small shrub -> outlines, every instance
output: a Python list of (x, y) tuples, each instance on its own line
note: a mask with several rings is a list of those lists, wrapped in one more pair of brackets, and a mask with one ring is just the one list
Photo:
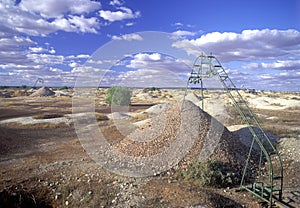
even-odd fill
[(231, 170), (224, 164), (221, 162), (213, 160), (207, 160), (205, 161), (196, 161), (190, 164), (188, 170), (183, 172), (182, 175), (183, 179), (193, 180), (199, 183), (203, 186), (219, 188), (222, 187), (227, 187), (232, 186), (238, 183), (238, 180), (235, 173)]
[(98, 121), (104, 121), (108, 120), (108, 117), (105, 115), (101, 113), (95, 113), (96, 119)]
[(58, 89), (60, 90), (67, 90), (69, 88), (67, 86), (63, 86)]
[(154, 87), (150, 87), (148, 88), (144, 88), (143, 91), (144, 93), (151, 92), (159, 90), (159, 88)]
[(296, 96), (292, 97), (289, 99), (296, 100), (300, 100), (300, 97), (294, 97)]
[(130, 105), (130, 102), (132, 94), (132, 90), (126, 87), (122, 86), (115, 86), (110, 88), (109, 88), (107, 92), (106, 102), (110, 105), (118, 105), (116, 106)]

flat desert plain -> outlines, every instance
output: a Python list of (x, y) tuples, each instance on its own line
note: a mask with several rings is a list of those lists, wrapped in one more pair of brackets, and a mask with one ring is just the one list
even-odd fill
[[(177, 172), (172, 169), (145, 177), (132, 177), (114, 173), (102, 167), (89, 156), (79, 140), (75, 130), (72, 109), (72, 97), (75, 90), (71, 89), (61, 91), (53, 89), (56, 94), (34, 94), (28, 90), (14, 89), (1, 89), (0, 108), (0, 207), (260, 207), (260, 200), (246, 191), (239, 191), (239, 185), (217, 188), (202, 186), (192, 180), (184, 180)], [(300, 201), (300, 93), (264, 92), (252, 93), (241, 91), (241, 94), (274, 143), (282, 158), (284, 169), (284, 201), (292, 207), (300, 207)], [(131, 98), (131, 103), (126, 112), (117, 112), (105, 103), (107, 89), (96, 89), (93, 94), (96, 122), (103, 133), (110, 141), (122, 143), (123, 136), (115, 126), (115, 122), (125, 120), (141, 129), (151, 125), (151, 120), (171, 106), (180, 103), (185, 94), (184, 90), (170, 90), (158, 89), (152, 90), (134, 89)], [(224, 91), (204, 91), (204, 111), (222, 123), (233, 137), (246, 143), (252, 138), (234, 107), (231, 101)], [(188, 90), (186, 98), (198, 106), (203, 106), (199, 90)], [(124, 150), (134, 155), (138, 153), (130, 150)]]

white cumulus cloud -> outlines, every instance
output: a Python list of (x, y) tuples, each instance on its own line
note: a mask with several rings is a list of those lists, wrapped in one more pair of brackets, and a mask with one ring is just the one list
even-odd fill
[(70, 17), (69, 21), (71, 25), (76, 27), (77, 30), (83, 33), (97, 33), (97, 29), (99, 28), (99, 24), (97, 18), (93, 17), (89, 18), (87, 18), (82, 15), (80, 16), (70, 16)]
[(165, 70), (176, 73), (186, 73), (191, 71), (191, 68), (185, 64), (184, 60), (175, 59), (171, 57), (157, 53), (139, 53), (135, 55), (134, 55), (127, 65), (125, 66), (129, 68), (142, 69), (150, 69), (161, 70)]
[(245, 69), (265, 69), (282, 70), (299, 70), (300, 68), (300, 60), (275, 60), (277, 61), (270, 62), (252, 63), (244, 64), (242, 67)]
[(4, 1), (0, 2), (0, 25), (5, 28), (5, 33), (24, 33), (30, 35), (38, 36), (42, 35), (43, 36), (60, 30), (68, 32), (96, 33), (100, 27), (100, 20), (95, 17), (89, 17), (84, 15), (100, 9), (100, 3), (98, 2), (86, 0), (66, 0), (62, 1), (54, 0), (48, 0), (42, 1), (37, 4), (35, 1), (29, 0), (23, 0), (19, 4), (15, 5), (13, 1)]
[(184, 30), (178, 30), (172, 33), (173, 35), (182, 37), (189, 36), (193, 36), (197, 33), (193, 32)]
[(264, 62), (260, 65), (264, 68), (278, 69), (282, 69), (286, 70), (288, 69), (295, 70), (295, 69), (299, 70), (300, 68), (300, 60), (277, 60), (276, 62), (270, 63), (264, 63)]
[[(185, 49), (190, 52), (193, 52), (191, 49), (192, 45), (204, 51), (208, 54), (211, 52), (224, 61), (250, 60), (259, 59), (271, 59), (287, 55), (290, 53), (293, 53), (300, 56), (300, 32), (296, 30), (291, 29), (287, 30), (276, 30), (264, 29), (262, 30), (245, 30), (240, 33), (230, 32), (223, 32), (225, 33), (216, 32), (208, 33), (200, 36), (199, 38), (191, 40), (185, 40), (177, 42), (174, 46)], [(194, 53), (198, 51), (194, 50)]]
[(44, 0), (37, 3), (35, 0), (22, 0), (19, 5), (22, 10), (30, 12), (39, 14), (43, 17), (48, 18), (55, 18), (59, 16), (63, 16), (65, 13), (76, 14), (90, 13), (101, 8), (101, 3), (96, 1), (82, 0)]
[(134, 34), (134, 33), (132, 34), (127, 34), (119, 36), (115, 36), (115, 35), (111, 37), (113, 41), (114, 40), (125, 40), (130, 41), (135, 40), (140, 41), (144, 39), (138, 34)]
[(123, 4), (123, 2), (119, 0), (112, 0), (112, 2), (111, 0), (109, 4), (113, 6), (119, 6)]
[(176, 74), (171, 71), (167, 70), (156, 69), (150, 68), (145, 68), (143, 69), (138, 69), (136, 70), (123, 72), (119, 73), (117, 77), (113, 78), (111, 78), (107, 84), (112, 85), (115, 83), (121, 84), (130, 87), (157, 87), (161, 88), (168, 87), (184, 87), (186, 84), (186, 82), (179, 78)]
[(29, 50), (32, 52), (37, 53), (46, 52), (47, 50), (47, 49), (40, 47), (29, 47)]
[(260, 64), (258, 63), (249, 63), (242, 65), (242, 68), (247, 69), (255, 69), (259, 68)]
[(100, 10), (99, 15), (104, 19), (110, 21), (108, 22), (120, 21), (126, 19), (134, 19), (140, 17), (140, 15), (141, 15), (139, 11), (134, 12), (130, 9), (126, 7), (120, 7), (118, 11), (102, 10)]

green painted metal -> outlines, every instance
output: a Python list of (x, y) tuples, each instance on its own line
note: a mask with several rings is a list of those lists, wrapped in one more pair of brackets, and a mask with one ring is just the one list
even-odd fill
[[(282, 201), (283, 181), (283, 170), (282, 161), (278, 152), (262, 128), (260, 124), (237, 88), (234, 84), (221, 64), (216, 57), (211, 54), (207, 56), (202, 53), (194, 62), (193, 68), (187, 83), (187, 89), (190, 84), (200, 84), (201, 88), (202, 104), (202, 108), (204, 111), (203, 81), (213, 76), (217, 76), (222, 84), (228, 96), (232, 101), (235, 108), (240, 115), (243, 121), (247, 126), (253, 137), (248, 154), (240, 184), (241, 189), (245, 189), (269, 204), (270, 208), (274, 204), (273, 201)], [(260, 157), (255, 180), (250, 186), (245, 181), (247, 170), (249, 168), (251, 157), (254, 151), (254, 144), (258, 145), (260, 149)], [(279, 168), (276, 171), (273, 166), (276, 161)], [(265, 167), (263, 161), (266, 161), (268, 167)], [(186, 91), (184, 96), (186, 96)]]

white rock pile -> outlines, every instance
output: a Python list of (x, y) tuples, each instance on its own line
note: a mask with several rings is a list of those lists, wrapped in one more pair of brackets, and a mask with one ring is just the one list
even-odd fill
[(43, 87), (39, 89), (35, 92), (30, 95), (30, 96), (35, 97), (41, 97), (54, 96), (55, 94), (56, 93), (47, 87)]

